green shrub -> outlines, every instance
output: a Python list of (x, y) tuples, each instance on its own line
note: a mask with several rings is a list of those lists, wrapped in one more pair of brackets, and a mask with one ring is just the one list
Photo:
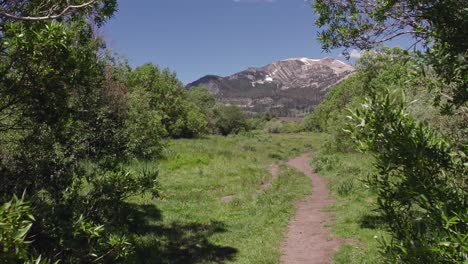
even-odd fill
[(456, 145), (434, 133), (431, 129), (413, 120), (406, 112), (404, 100), (397, 94), (385, 91), (371, 96), (362, 107), (353, 113), (350, 128), (356, 140), (364, 150), (369, 150), (375, 153), (378, 173), (369, 180), (369, 184), (377, 190), (379, 210), (388, 225), (392, 240), (384, 243), (385, 247), (383, 252), (392, 263), (463, 263), (468, 261), (468, 213), (466, 177), (468, 160), (466, 154), (466, 149), (459, 149)]
[(304, 132), (305, 130), (304, 124), (303, 122), (293, 121), (287, 121), (289, 122), (284, 122), (282, 127), (281, 130), (282, 133), (297, 133)]
[[(315, 108), (317, 109), (315, 109), (305, 117), (303, 122), (304, 124), (304, 128), (306, 131), (315, 132), (313, 131), (319, 132), (323, 131), (318, 119), (319, 114), (318, 113), (319, 109)], [(324, 102), (328, 102), (327, 101), (326, 97), (325, 99), (322, 103)]]
[(248, 119), (248, 126), (250, 130), (262, 130), (265, 128), (265, 124), (269, 121), (267, 121), (261, 116), (255, 116), (253, 117)]
[(12, 200), (0, 206), (0, 263), (15, 263), (19, 261), (26, 261), (31, 257), (28, 252), (28, 247), (30, 243), (26, 239), (28, 233), (35, 219), (31, 214), (30, 205), (22, 199), (14, 197)]
[(209, 132), (208, 121), (208, 117), (206, 113), (202, 112), (203, 111), (194, 104), (189, 103), (187, 107), (188, 107), (186, 114), (185, 125), (183, 136), (186, 137), (191, 138), (200, 136)]
[(221, 104), (216, 106), (214, 113), (216, 118), (215, 125), (216, 128), (219, 133), (225, 136), (231, 134), (236, 134), (242, 131), (245, 131), (249, 129), (246, 117), (240, 108), (236, 106), (226, 106)]
[(282, 131), (283, 125), (282, 121), (280, 120), (274, 119), (270, 121), (268, 121), (265, 125), (264, 130), (268, 133), (279, 133)]
[(265, 125), (270, 121), (279, 119), (278, 118), (278, 117), (275, 113), (269, 112), (265, 112), (267, 113), (262, 113), (256, 114), (248, 119), (249, 129), (254, 130), (263, 130), (265, 129)]
[(160, 117), (160, 122), (165, 131), (164, 135), (173, 138), (189, 138), (198, 136), (208, 132), (208, 120), (212, 117), (211, 110), (214, 98), (208, 94), (206, 89), (200, 88), (194, 88), (188, 91), (184, 87), (177, 78), (175, 73), (169, 71), (169, 69), (160, 70), (158, 66), (149, 63), (138, 67), (128, 75), (126, 82), (129, 89), (130, 93), (144, 93), (147, 100), (147, 109), (152, 111)]
[(162, 137), (166, 132), (161, 122), (162, 118), (158, 111), (151, 109), (148, 92), (141, 90), (135, 90), (129, 96), (129, 108), (127, 117), (124, 124), (123, 134), (126, 140), (126, 152), (128, 157), (147, 158), (159, 156), (162, 152), (163, 144)]
[(348, 113), (348, 109), (356, 107), (360, 105), (365, 96), (374, 91), (379, 91), (391, 87), (404, 87), (409, 80), (415, 61), (409, 58), (405, 51), (399, 48), (384, 48), (378, 52), (365, 52), (360, 59), (357, 60), (356, 67), (358, 71), (330, 89), (324, 101), (313, 110), (304, 120), (304, 126), (307, 131), (323, 131), (333, 135), (332, 139), (327, 143), (330, 149), (342, 152), (351, 152), (355, 150), (355, 146), (348, 134), (343, 132), (346, 127)]
[[(153, 147), (153, 135), (160, 136), (147, 126), (160, 117), (144, 110), (145, 102), (138, 108), (136, 94), (128, 94), (120, 79), (125, 77), (125, 70), (110, 64), (107, 58), (100, 58), (103, 42), (94, 38), (93, 21), (88, 15), (94, 10), (93, 17), (102, 22), (100, 8), (110, 15), (115, 9), (115, 1), (107, 0), (105, 5), (94, 5), (85, 10), (75, 9), (73, 15), (51, 21), (20, 21), (0, 19), (0, 204), (4, 204), (0, 210), (1, 249), (0, 258), (7, 258), (6, 263), (50, 262), (77, 263), (113, 263), (124, 260), (131, 251), (124, 232), (112, 228), (113, 219), (101, 217), (100, 213), (106, 208), (100, 207), (103, 195), (99, 195), (98, 179), (115, 171), (120, 159), (126, 160), (125, 149), (135, 149), (134, 153), (152, 154), (145, 152), (145, 146)], [(26, 14), (32, 10), (36, 12), (51, 4), (46, 1), (28, 1), (16, 6), (18, 14)], [(154, 187), (154, 183), (137, 180), (132, 188), (118, 186), (121, 194), (128, 194), (135, 190), (142, 192), (148, 189), (143, 185)], [(85, 173), (80, 165), (86, 159), (95, 163), (101, 173)], [(107, 208), (120, 204), (126, 195), (108, 196)], [(19, 200), (8, 202), (14, 194), (18, 196), (23, 193), (29, 204)], [(106, 186), (106, 190), (115, 191), (110, 185), (99, 181), (99, 186)], [(139, 179), (139, 175), (130, 173), (126, 177)], [(153, 152), (160, 152), (158, 146)], [(57, 3), (54, 8), (65, 3)], [(34, 220), (28, 215), (34, 215)]]
[(190, 87), (187, 92), (187, 98), (188, 96), (190, 102), (194, 103), (197, 106), (202, 110), (202, 112), (209, 114), (212, 110), (216, 103), (215, 100), (214, 96), (211, 94), (206, 86), (201, 86), (199, 87)]

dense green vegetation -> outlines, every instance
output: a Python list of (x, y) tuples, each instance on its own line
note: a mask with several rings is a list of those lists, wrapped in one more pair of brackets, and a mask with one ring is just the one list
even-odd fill
[(214, 109), (215, 117), (216, 115), (215, 124), (215, 128), (219, 133), (223, 135), (236, 134), (242, 131), (245, 131), (249, 129), (247, 122), (246, 116), (239, 107), (235, 106), (227, 106), (220, 104)]
[[(69, 8), (69, 1), (59, 1), (53, 4), (48, 1), (0, 1), (0, 204), (4, 204), (0, 214), (0, 262), (21, 262), (36, 261), (46, 263), (60, 261), (69, 263), (124, 261), (133, 253), (127, 230), (120, 227), (127, 209), (126, 199), (145, 193), (157, 195), (157, 171), (145, 168), (129, 168), (126, 164), (136, 159), (144, 160), (162, 157), (167, 138), (192, 138), (217, 131), (215, 125), (208, 125), (227, 119), (215, 111), (214, 99), (203, 89), (186, 90), (174, 73), (151, 64), (132, 69), (124, 62), (107, 51), (102, 39), (95, 37), (93, 27), (102, 25), (116, 11), (116, 2), (111, 0), (86, 2), (82, 7)], [(225, 134), (242, 130), (230, 118), (223, 122), (231, 126), (230, 131), (219, 131)], [(45, 12), (51, 16), (42, 17)]]
[[(94, 35), (93, 28), (103, 25), (118, 8), (115, 0), (74, 2), (83, 6), (70, 8), (70, 1), (0, 1), (0, 263), (149, 263), (226, 262), (251, 263), (278, 263), (279, 246), (295, 202), (310, 192), (307, 178), (281, 163), (289, 157), (314, 149), (312, 164), (326, 179), (337, 202), (329, 208), (336, 221), (330, 228), (337, 234), (357, 242), (343, 247), (334, 258), (337, 263), (464, 263), (468, 261), (467, 118), (467, 4), (458, 0), (436, 1), (353, 1), (344, 6), (340, 0), (314, 1), (324, 49), (343, 47), (369, 49), (356, 63), (357, 72), (330, 90), (325, 100), (302, 122), (285, 122), (270, 114), (248, 118), (239, 108), (216, 103), (205, 86), (186, 90), (174, 72), (149, 63), (133, 69), (106, 49), (104, 41)], [(420, 47), (413, 52), (379, 47), (381, 42), (410, 33)], [(268, 170), (273, 163), (280, 168), (277, 176)], [(324, 132), (305, 134), (304, 130)]]
[[(438, 93), (424, 88), (423, 84), (433, 81), (430, 76), (416, 75), (417, 61), (409, 54), (398, 48), (366, 53), (357, 63), (358, 72), (340, 84), (332, 88), (326, 99), (304, 122), (307, 129), (327, 132), (331, 137), (325, 145), (326, 149), (313, 163), (330, 181), (332, 190), (334, 183), (338, 184), (337, 197), (346, 196), (349, 189), (358, 207), (354, 212), (362, 211), (378, 223), (376, 234), (380, 239), (380, 251), (385, 257), (383, 262), (422, 263), (456, 263), (466, 260), (466, 204), (466, 158), (462, 151), (466, 146), (466, 117), (462, 115), (443, 115), (433, 103)], [(370, 234), (365, 228), (365, 215), (353, 215), (340, 211), (339, 206), (344, 203), (347, 207), (354, 206), (353, 202), (339, 199), (335, 206), (338, 222), (334, 229), (348, 237), (350, 231), (355, 229), (350, 223), (361, 224), (353, 237), (361, 240), (368, 239)], [(337, 259), (345, 263), (345, 258), (362, 256), (359, 250), (349, 247), (338, 255)], [(356, 167), (345, 164), (350, 160), (357, 159), (361, 165)], [(377, 243), (369, 243), (369, 251), (377, 253)], [(343, 233), (341, 218), (348, 218), (349, 222)], [(357, 154), (357, 150), (369, 151), (370, 157)], [(351, 177), (342, 175), (348, 168), (351, 172)], [(355, 188), (368, 191), (353, 194)], [(372, 156), (374, 168), (367, 162)], [(378, 234), (387, 230), (389, 237)], [(376, 209), (377, 214), (371, 213), (370, 209)], [(374, 202), (366, 204), (368, 200)]]
[[(468, 75), (466, 64), (467, 48), (465, 39), (467, 18), (466, 5), (456, 1), (445, 1), (433, 2), (416, 0), (371, 3), (366, 1), (356, 1), (345, 6), (335, 1), (315, 1), (315, 9), (319, 16), (317, 23), (322, 29), (320, 36), (324, 49), (342, 47), (368, 49), (376, 47), (382, 42), (406, 34), (412, 35), (415, 40), (414, 45), (422, 44), (422, 48), (414, 53), (400, 50), (379, 49), (365, 53), (357, 65), (359, 72), (332, 90), (323, 104), (306, 119), (306, 128), (330, 131), (334, 139), (330, 146), (337, 151), (348, 152), (357, 149), (369, 152), (375, 159), (375, 170), (366, 181), (375, 194), (378, 215), (391, 238), (381, 241), (381, 252), (384, 257), (383, 261), (390, 263), (462, 263), (467, 261), (468, 242), (467, 229), (468, 204), (466, 180), (467, 174), (467, 129), (466, 100), (468, 92), (466, 82)], [(349, 122), (344, 122), (346, 116)]]
[[(102, 24), (115, 10), (115, 1), (107, 2), (89, 6), (81, 12), (66, 15), (66, 19), (29, 21), (21, 18), (7, 18), (2, 14), (0, 21), (0, 94), (0, 198), (4, 211), (0, 214), (2, 226), (0, 230), (1, 261), (6, 263), (33, 262), (47, 263), (56, 261), (73, 262), (124, 258), (128, 251), (126, 238), (118, 231), (112, 232), (110, 226), (102, 227), (112, 220), (111, 212), (102, 210), (110, 202), (120, 203), (126, 194), (151, 189), (154, 174), (147, 174), (133, 178), (134, 186), (115, 188), (115, 193), (108, 188), (110, 182), (124, 174), (115, 163), (105, 162), (91, 171), (82, 171), (79, 162), (87, 158), (91, 159), (111, 157), (121, 145), (113, 139), (119, 136), (107, 120), (111, 114), (116, 114), (107, 102), (105, 70), (105, 62), (98, 59), (98, 51), (103, 44), (93, 37), (91, 23)], [(28, 18), (38, 16), (45, 10), (52, 14), (66, 7), (68, 0), (53, 4), (49, 2), (2, 1), (2, 10), (11, 10), (15, 15)], [(95, 21), (85, 18), (91, 12), (95, 12)], [(82, 193), (84, 185), (88, 186), (89, 192)], [(104, 142), (110, 138), (112, 142)]]

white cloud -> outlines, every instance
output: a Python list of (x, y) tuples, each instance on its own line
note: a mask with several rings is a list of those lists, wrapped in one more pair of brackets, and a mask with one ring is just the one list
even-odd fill
[(352, 58), (357, 59), (361, 57), (362, 53), (363, 52), (356, 49), (352, 49), (349, 54), (350, 58)]

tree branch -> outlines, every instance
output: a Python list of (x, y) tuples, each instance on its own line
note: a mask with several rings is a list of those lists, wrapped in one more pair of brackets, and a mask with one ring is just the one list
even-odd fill
[(377, 40), (373, 43), (378, 44), (383, 43), (385, 42), (393, 39), (400, 36), (409, 34), (416, 35), (420, 34), (423, 35), (427, 35), (423, 32), (421, 32), (410, 30), (409, 31), (399, 32), (388, 36), (382, 39), (378, 40)]
[(53, 12), (52, 13), (53, 8), (49, 9), (49, 14), (46, 16), (25, 16), (15, 15), (11, 13), (9, 13), (4, 10), (0, 9), (0, 17), (4, 17), (9, 18), (14, 20), (31, 21), (36, 21), (51, 20), (59, 18), (65, 15), (70, 11), (87, 7), (92, 5), (98, 2), (100, 0), (91, 0), (91, 1), (78, 5), (73, 5), (69, 4), (60, 12), (56, 14), (52, 14)]

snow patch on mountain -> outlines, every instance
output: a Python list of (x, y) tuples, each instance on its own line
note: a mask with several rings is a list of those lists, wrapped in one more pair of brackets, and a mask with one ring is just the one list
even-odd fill
[(334, 59), (329, 57), (321, 59), (311, 59), (303, 57), (301, 58), (293, 58), (282, 60), (257, 68), (251, 67), (246, 70), (227, 77), (211, 76), (206, 76), (186, 86), (189, 88), (193, 86), (206, 85), (218, 101), (243, 107), (246, 112), (253, 113), (257, 113), (273, 111), (281, 116), (303, 116), (315, 106), (322, 101), (330, 87), (340, 82), (354, 72), (353, 66), (345, 62)]

